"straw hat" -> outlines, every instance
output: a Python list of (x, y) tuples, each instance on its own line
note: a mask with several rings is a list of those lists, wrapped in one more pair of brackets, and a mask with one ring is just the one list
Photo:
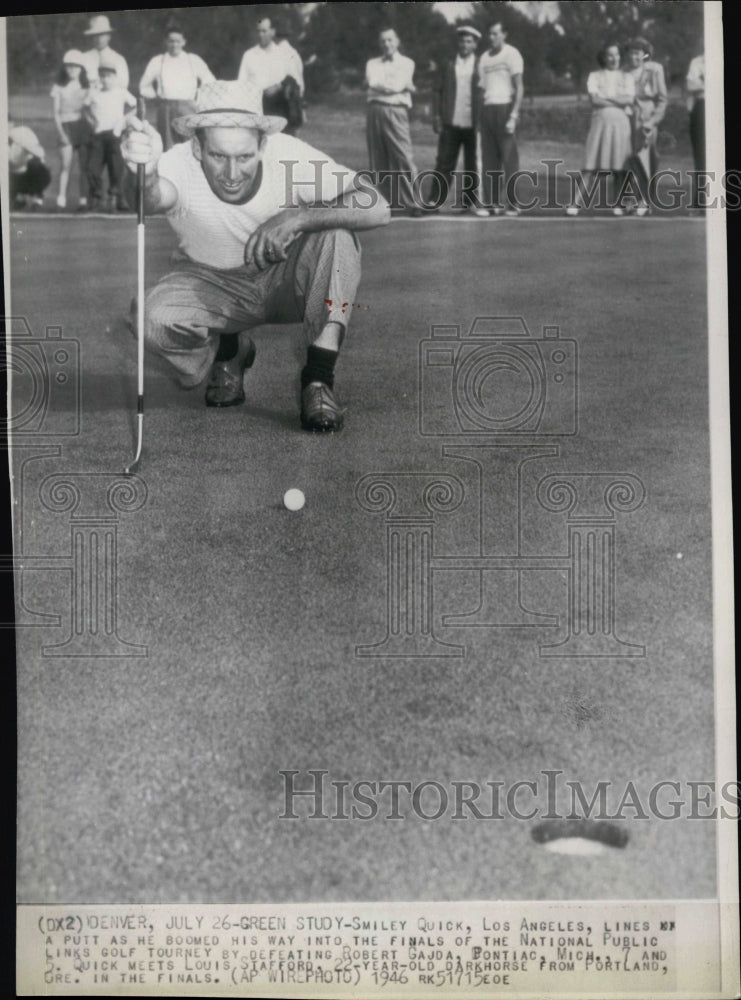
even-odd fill
[(177, 133), (186, 138), (191, 137), (199, 127), (238, 127), (255, 129), (267, 134), (273, 134), (281, 131), (288, 124), (284, 117), (262, 115), (262, 95), (260, 89), (235, 81), (223, 81), (217, 80), (203, 85), (197, 96), (193, 113), (172, 120), (172, 127)]
[(88, 29), (84, 32), (85, 37), (94, 35), (111, 33), (115, 30), (111, 26), (108, 17), (104, 15), (99, 15), (91, 18), (90, 20)]

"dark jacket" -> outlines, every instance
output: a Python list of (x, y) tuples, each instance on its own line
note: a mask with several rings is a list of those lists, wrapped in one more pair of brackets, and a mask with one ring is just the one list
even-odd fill
[[(451, 126), (455, 107), (456, 85), (455, 65), (457, 54), (446, 60), (439, 69), (433, 88), (433, 116), (440, 118), (443, 125)], [(477, 85), (479, 56), (474, 56), (474, 69), (471, 80), (471, 90), (473, 121), (475, 126), (479, 99), (479, 89)]]

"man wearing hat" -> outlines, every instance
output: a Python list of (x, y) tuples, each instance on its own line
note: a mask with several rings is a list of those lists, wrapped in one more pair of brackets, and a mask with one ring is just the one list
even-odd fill
[(90, 19), (88, 28), (84, 33), (85, 37), (90, 39), (92, 47), (83, 53), (84, 65), (90, 85), (95, 86), (99, 83), (99, 67), (101, 60), (114, 67), (119, 85), (125, 89), (129, 87), (129, 72), (127, 63), (124, 57), (110, 48), (110, 42), (113, 30), (106, 15), (98, 15)]
[(625, 48), (627, 59), (626, 71), (633, 77), (635, 86), (635, 99), (633, 119), (633, 154), (628, 165), (632, 168), (640, 193), (640, 199), (635, 210), (639, 216), (649, 213), (650, 180), (658, 170), (657, 140), (659, 123), (663, 120), (668, 102), (664, 71), (661, 64), (652, 60), (653, 47), (644, 37), (637, 37), (628, 42)]
[(207, 378), (206, 405), (222, 408), (244, 402), (243, 376), (256, 357), (250, 329), (265, 324), (303, 321), (308, 348), (301, 379), (301, 424), (310, 431), (339, 431), (344, 415), (333, 393), (335, 363), (348, 324), (360, 275), (360, 251), (355, 232), (388, 223), (388, 204), (371, 189), (361, 187), (358, 176), (300, 140), (282, 133), (286, 119), (262, 114), (261, 90), (235, 81), (215, 81), (200, 88), (194, 112), (173, 121), (173, 129), (186, 140), (163, 154), (160, 136), (149, 123), (130, 115), (122, 146), (132, 192), (137, 164), (146, 164), (145, 212), (166, 215), (180, 242), (173, 270), (147, 292), (145, 337), (151, 349), (169, 363), (183, 388), (196, 387)]
[(463, 149), (465, 177), (461, 201), (463, 206), (478, 212), (474, 191), (477, 185), (477, 156), (475, 122), (476, 118), (475, 100), (477, 95), (476, 78), (477, 61), (476, 48), (482, 34), (473, 25), (466, 23), (456, 26), (457, 54), (442, 63), (433, 91), (433, 129), (439, 136), (435, 170), (440, 180), (439, 204), (441, 204), (447, 196), (461, 148)]
[(45, 152), (34, 132), (26, 126), (17, 126), (9, 128), (9, 173), (11, 201), (13, 208), (29, 207), (34, 208), (43, 204), (43, 194), (51, 179), (51, 174), (45, 163)]

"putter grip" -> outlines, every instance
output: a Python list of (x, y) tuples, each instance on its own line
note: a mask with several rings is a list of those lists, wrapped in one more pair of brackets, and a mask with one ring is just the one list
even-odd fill
[[(144, 224), (144, 198), (145, 176), (145, 165), (140, 163), (137, 167), (136, 200), (137, 220), (138, 224)], [(137, 98), (137, 115), (141, 121), (145, 119), (145, 104), (144, 100), (141, 96)]]

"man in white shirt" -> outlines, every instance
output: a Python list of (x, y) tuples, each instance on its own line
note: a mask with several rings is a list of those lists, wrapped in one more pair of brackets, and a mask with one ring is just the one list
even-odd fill
[(507, 215), (519, 214), (507, 182), (518, 169), (519, 163), (515, 134), (523, 97), (523, 59), (518, 50), (506, 42), (506, 36), (501, 23), (495, 23), (488, 29), (489, 48), (480, 58), (478, 68), (478, 83), (481, 93), (481, 108), (479, 120), (483, 181), (485, 200), (496, 215), (501, 209), (500, 200), (504, 195)]
[[(690, 63), (686, 79), (687, 104), (689, 113), (689, 127), (694, 163), (695, 172), (704, 172), (706, 163), (705, 150), (705, 58), (703, 53), (693, 58)], [(691, 206), (695, 210), (698, 206), (698, 189), (697, 178), (693, 176)]]
[(247, 50), (241, 60), (238, 76), (238, 81), (261, 89), (263, 101), (263, 113), (287, 118), (288, 124), (285, 130), (287, 134), (294, 134), (302, 122), (301, 101), (304, 91), (303, 65), (300, 55), (286, 39), (276, 43), (276, 29), (269, 17), (265, 17), (257, 22), (258, 44)]
[(146, 164), (145, 212), (165, 215), (181, 241), (175, 269), (148, 292), (145, 307), (147, 344), (172, 366), (182, 387), (195, 387), (207, 377), (206, 404), (217, 408), (244, 403), (243, 377), (257, 353), (248, 331), (260, 324), (303, 321), (309, 346), (301, 381), (301, 424), (306, 430), (333, 431), (341, 429), (344, 415), (333, 393), (334, 367), (348, 323), (360, 274), (360, 251), (355, 232), (388, 223), (388, 204), (379, 196), (369, 199), (366, 187), (360, 208), (351, 194), (360, 182), (355, 174), (295, 137), (280, 134), (286, 119), (261, 114), (261, 92), (235, 81), (215, 81), (200, 88), (195, 112), (173, 121), (174, 130), (191, 141), (179, 143), (163, 154), (161, 139), (150, 124), (131, 115), (122, 146), (132, 191), (138, 163)]
[(202, 57), (185, 51), (186, 37), (178, 25), (168, 25), (165, 37), (165, 52), (152, 58), (149, 62), (140, 81), (139, 90), (142, 97), (157, 100), (157, 129), (162, 137), (165, 151), (180, 139), (173, 136), (171, 125), (173, 119), (193, 111), (196, 94), (202, 85), (215, 79)]
[(463, 24), (456, 27), (457, 55), (442, 62), (433, 91), (433, 129), (439, 136), (435, 170), (441, 186), (436, 199), (441, 205), (447, 196), (461, 147), (464, 155), (464, 181), (461, 192), (461, 206), (478, 212), (475, 192), (478, 185), (476, 135), (475, 127), (476, 111), (474, 106), (476, 97), (477, 63), (476, 47), (482, 35), (472, 24)]
[(127, 63), (124, 57), (110, 48), (110, 42), (113, 30), (107, 16), (102, 15), (91, 17), (89, 27), (83, 34), (92, 42), (92, 47), (83, 53), (84, 65), (88, 79), (92, 87), (100, 86), (99, 73), (99, 66), (101, 61), (115, 69), (118, 84), (126, 90), (129, 85), (129, 72)]
[[(414, 61), (398, 52), (400, 41), (395, 31), (391, 28), (380, 31), (379, 40), (382, 56), (368, 60), (366, 67), (366, 85), (368, 90), (366, 131), (370, 168), (377, 176), (377, 182), (382, 185), (391, 180), (391, 199), (393, 207), (404, 207), (410, 215), (419, 215), (423, 211), (415, 202), (412, 189), (412, 183), (416, 175), (409, 124), (409, 112), (415, 87), (413, 81), (415, 66)], [(394, 175), (384, 179), (383, 174)]]

